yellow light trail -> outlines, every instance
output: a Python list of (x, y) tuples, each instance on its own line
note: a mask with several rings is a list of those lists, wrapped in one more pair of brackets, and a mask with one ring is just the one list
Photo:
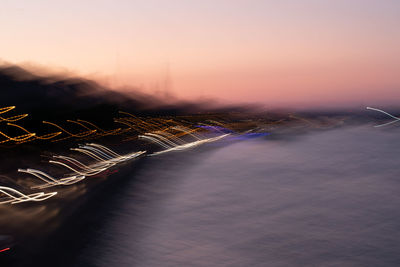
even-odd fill
[(58, 132), (47, 134), (40, 136), (39, 137), (36, 133), (32, 133), (23, 127), (15, 124), (9, 123), (7, 123), (7, 125), (15, 127), (20, 129), (28, 134), (31, 134), (34, 139), (45, 140), (47, 140), (55, 137), (56, 136), (60, 135), (63, 132)]
[[(17, 136), (13, 138), (8, 138), (5, 140), (0, 141), (0, 144), (6, 143), (12, 141), (14, 141), (18, 143), (18, 142), (25, 141), (25, 140), (30, 138), (33, 136), (30, 134), (25, 134), (23, 135)], [(0, 135), (3, 135), (4, 137), (4, 132), (3, 134), (0, 130)], [(22, 141), (17, 141), (20, 140)]]
[(129, 123), (124, 120), (120, 119), (114, 119), (114, 122), (122, 124), (128, 126), (128, 128), (123, 130), (125, 130), (125, 132), (130, 131), (131, 131), (133, 126)]
[(0, 131), (0, 135), (1, 135), (7, 138), (8, 140), (6, 141), (14, 141), (18, 142), (19, 141), (23, 141), (36, 135), (35, 133), (31, 133), (15, 137), (11, 137), (4, 133)]
[(197, 134), (195, 134), (193, 133), (195, 132), (190, 129), (186, 127), (180, 126), (174, 126), (176, 127), (172, 127), (172, 129), (176, 129), (175, 130), (183, 132), (192, 136), (198, 140), (203, 140), (201, 139), (205, 137), (203, 137)]
[(6, 113), (7, 112), (16, 108), (16, 106), (8, 106), (10, 107), (6, 107), (0, 108), (0, 114)]
[(4, 118), (0, 116), (0, 122), (4, 122), (2, 121), (9, 122), (14, 122), (22, 119), (28, 116), (28, 114), (21, 114), (23, 115), (18, 115), (6, 118)]
[(97, 131), (95, 130), (90, 130), (85, 132), (81, 132), (77, 134), (72, 133), (60, 126), (56, 124), (51, 122), (43, 121), (44, 124), (48, 124), (54, 126), (59, 129), (63, 132), (71, 136), (72, 137), (76, 137), (78, 138), (87, 136)]
[[(81, 138), (86, 137), (98, 131), (96, 129), (92, 130), (91, 129), (87, 131), (81, 132), (77, 134), (72, 133), (60, 126), (56, 124), (51, 122), (43, 121), (44, 124), (48, 124), (53, 126), (59, 129), (63, 132), (70, 136), (54, 140), (52, 140), (52, 142), (56, 142), (60, 141), (65, 140), (72, 137), (77, 138)], [(85, 128), (87, 128), (86, 126)]]
[[(149, 129), (149, 127), (144, 127), (146, 126), (139, 125), (134, 121), (129, 118), (119, 118), (114, 120), (114, 121), (117, 122), (127, 125), (129, 128), (137, 130), (137, 131), (142, 133), (148, 131)], [(152, 130), (150, 127), (150, 131)]]
[(78, 119), (77, 121), (88, 124), (89, 125), (93, 127), (97, 130), (97, 133), (102, 135), (103, 136), (112, 135), (116, 135), (120, 134), (120, 133), (122, 129), (120, 128), (115, 129), (111, 130), (106, 130), (102, 129), (96, 125), (88, 121)]
[[(9, 142), (15, 142), (16, 144), (20, 144), (32, 141), (37, 139), (42, 140), (46, 140), (54, 138), (56, 136), (61, 134), (61, 132), (57, 132), (43, 135), (39, 136), (35, 133), (33, 133), (29, 131), (23, 127), (19, 125), (11, 123), (11, 122), (15, 122), (25, 118), (29, 115), (27, 114), (21, 114), (23, 115), (18, 115), (6, 118), (2, 117), (0, 117), (0, 122), (7, 122), (7, 126), (15, 127), (21, 130), (27, 134), (19, 135), (21, 136), (12, 137), (0, 131), (0, 135), (6, 138), (6, 140), (4, 140), (0, 141), (0, 145), (1, 144)], [(0, 108), (0, 114), (5, 113), (11, 110), (15, 109), (15, 106), (9, 106), (11, 107)]]
[[(180, 143), (180, 144), (184, 144), (188, 142), (183, 141), (182, 139), (178, 138), (178, 134), (176, 134), (175, 135), (170, 133), (166, 131), (156, 131), (153, 133), (160, 135), (161, 135)], [(184, 134), (179, 134), (180, 135), (186, 135)]]
[[(131, 118), (120, 118), (123, 119), (137, 121), (136, 123), (137, 126), (146, 129), (146, 131), (153, 131), (155, 127), (156, 128), (162, 129), (155, 124), (157, 123), (152, 123), (152, 124), (145, 121), (137, 117), (130, 113), (122, 111), (119, 111), (119, 113), (128, 115)], [(137, 122), (139, 122), (143, 125), (146, 125), (144, 126), (139, 126)]]

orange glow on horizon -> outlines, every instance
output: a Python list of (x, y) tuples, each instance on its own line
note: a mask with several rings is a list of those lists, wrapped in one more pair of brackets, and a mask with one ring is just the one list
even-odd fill
[[(16, 64), (29, 62), (60, 70), (64, 68), (90, 78), (94, 78), (114, 88), (138, 88), (144, 91), (165, 96), (175, 96), (180, 99), (214, 98), (232, 102), (258, 102), (270, 105), (314, 105), (321, 104), (340, 105), (344, 102), (356, 104), (367, 103), (373, 105), (400, 99), (400, 52), (400, 35), (398, 31), (400, 2), (385, 0), (381, 1), (341, 0), (325, 3), (311, 0), (278, 2), (233, 0), (190, 2), (176, 0), (166, 1), (120, 1), (116, 4), (108, 0), (97, 3), (95, 8), (89, 3), (78, 1), (59, 1), (39, 0), (40, 3), (27, 3), (22, 6), (10, 1), (2, 9), (10, 11), (0, 15), (0, 28), (4, 41), (0, 45), (4, 60)], [(64, 15), (59, 15), (62, 9)], [(35, 27), (31, 30), (32, 22)]]

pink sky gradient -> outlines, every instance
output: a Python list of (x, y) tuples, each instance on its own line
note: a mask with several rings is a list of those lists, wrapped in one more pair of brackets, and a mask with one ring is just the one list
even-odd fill
[(400, 1), (390, 0), (375, 1), (369, 0), (299, 0), (286, 1), (226, 0), (180, 1), (176, 0), (108, 1), (59, 1), (43, 0), (31, 1), (5, 0), (0, 9), (1, 59), (13, 63), (30, 62), (50, 67), (62, 67), (82, 75), (98, 78), (114, 87), (135, 86), (149, 92), (161, 92), (168, 90), (180, 98), (214, 97), (231, 102), (258, 102), (270, 105), (308, 105), (331, 106), (347, 104), (364, 105), (376, 105), (400, 103)]

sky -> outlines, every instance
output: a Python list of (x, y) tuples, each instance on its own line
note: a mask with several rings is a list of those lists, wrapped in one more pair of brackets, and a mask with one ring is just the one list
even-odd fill
[(0, 8), (0, 59), (6, 62), (36, 64), (54, 69), (64, 69), (85, 76), (92, 77), (110, 86), (124, 90), (129, 87), (137, 87), (147, 92), (163, 95), (173, 95), (182, 99), (212, 98), (233, 102), (256, 102), (272, 106), (328, 106), (400, 104), (400, 1), (396, 0), (233, 0), (79, 0), (2, 0)]

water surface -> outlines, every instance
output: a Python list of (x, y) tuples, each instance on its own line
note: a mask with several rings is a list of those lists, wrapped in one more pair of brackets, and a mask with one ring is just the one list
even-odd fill
[(82, 229), (85, 233), (70, 237), (80, 246), (70, 265), (75, 266), (339, 266), (395, 266), (400, 264), (400, 163), (400, 130), (379, 130), (366, 126), (323, 131), (289, 138), (277, 139), (263, 138), (236, 142), (226, 141), (188, 151), (148, 158), (143, 167), (132, 175), (127, 182), (105, 201), (97, 207), (99, 215)]

